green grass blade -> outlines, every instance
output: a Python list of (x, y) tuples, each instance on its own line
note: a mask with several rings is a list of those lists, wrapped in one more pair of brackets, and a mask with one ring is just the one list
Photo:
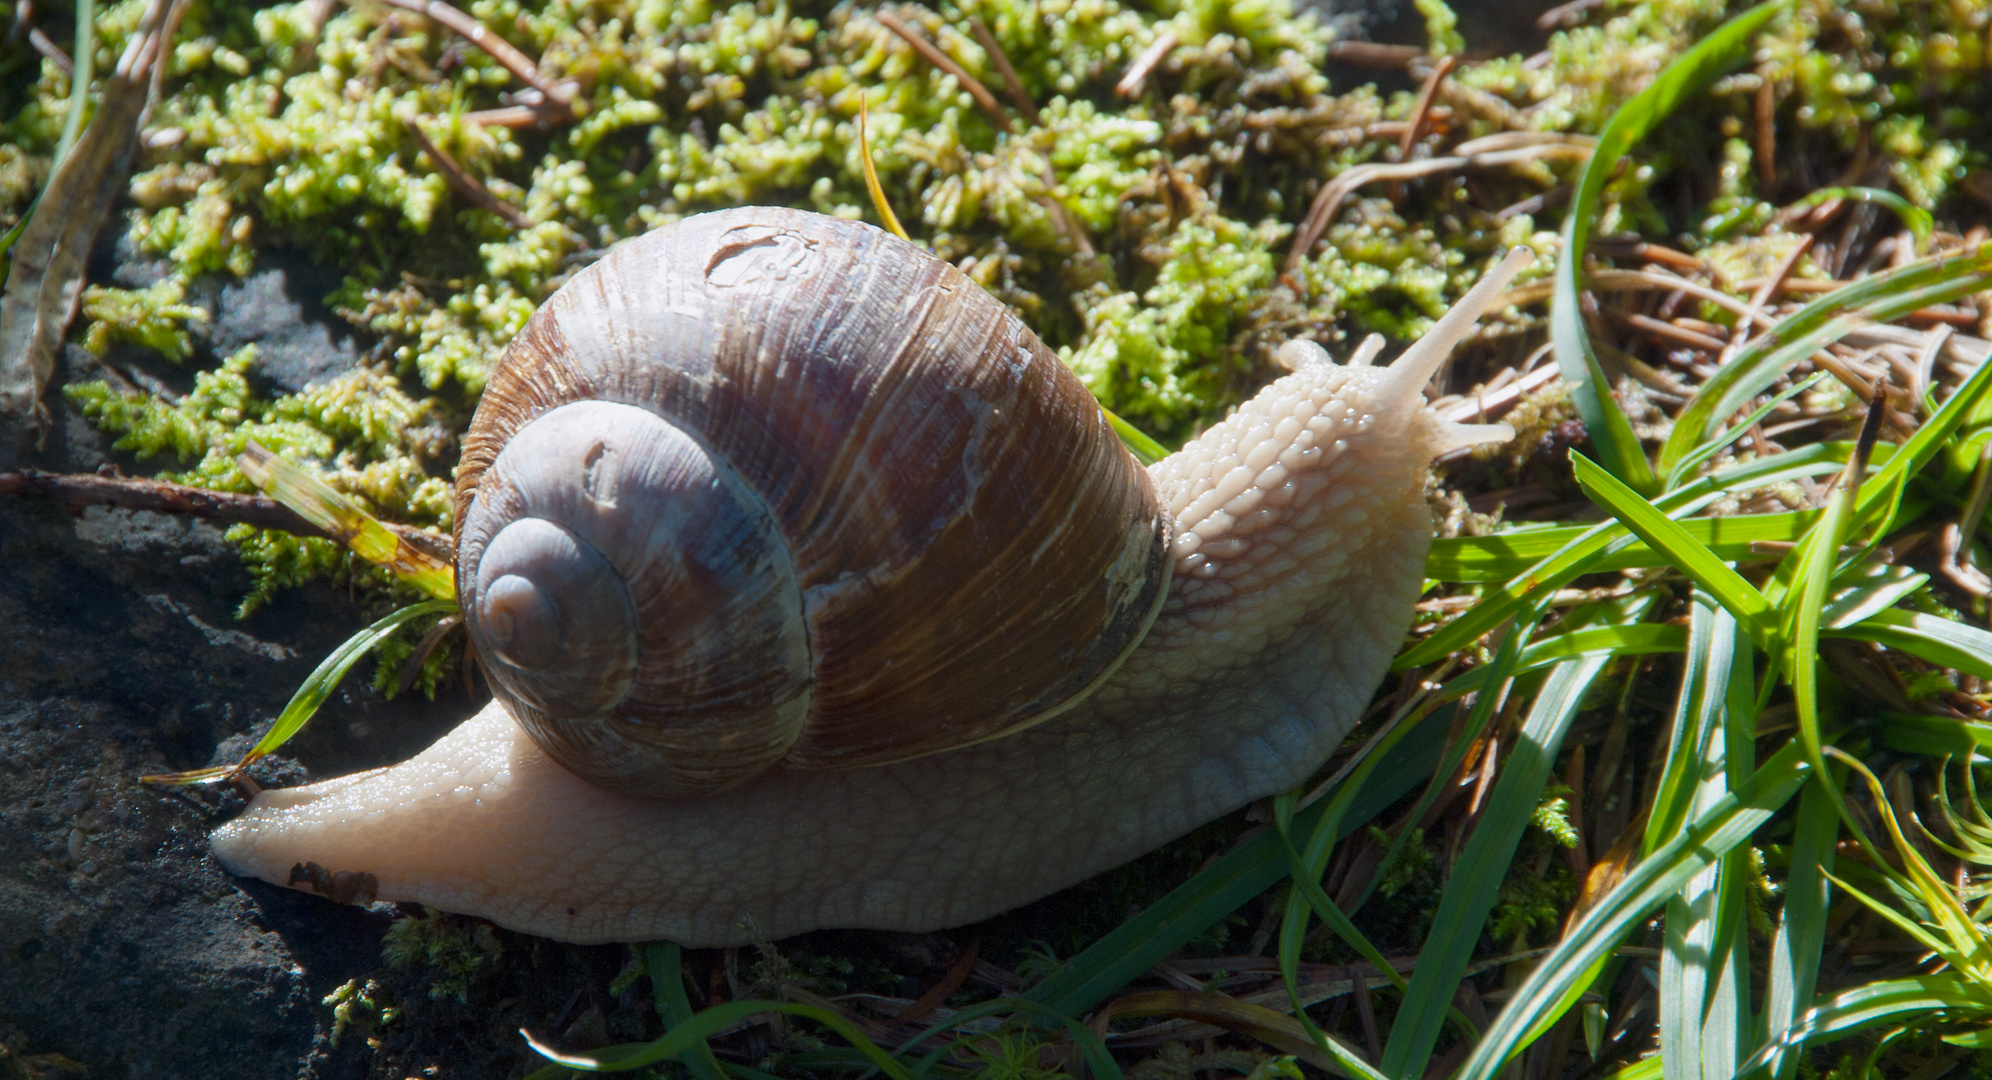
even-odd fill
[[(1517, 530), (1481, 537), (1440, 538), (1434, 541), (1425, 576), (1443, 581), (1503, 581), (1528, 571), (1600, 527), (1592, 525)], [(1838, 472), (1852, 451), (1852, 443), (1826, 443), (1733, 466), (1693, 482), (1662, 497), (1654, 504), (1676, 519), (1706, 506), (1715, 494), (1740, 492), (1766, 485)], [(1684, 518), (1681, 525), (1726, 560), (1750, 558), (1753, 541), (1796, 541), (1817, 511), (1711, 518)], [(1586, 566), (1599, 571), (1658, 565), (1665, 561), (1645, 545), (1636, 543), (1600, 555)]]
[[(1290, 869), (1278, 837), (1267, 831), (1218, 860), (1071, 959), (1026, 994), (1025, 998), (1062, 1015), (1075, 1016), (1090, 1011), (1106, 998), (1280, 880)], [(1346, 809), (1341, 837), (1362, 826), (1430, 774), (1442, 748), (1451, 712), (1444, 709), (1425, 719), (1413, 732), (1385, 753)], [(1337, 801), (1332, 795), (1294, 816), (1294, 831), (1307, 833)]]
[(1779, 405), (1805, 392), (1823, 380), (1831, 377), (1831, 372), (1819, 371), (1764, 402), (1744, 418), (1690, 453), (1672, 467), (1668, 474), (1665, 485), (1668, 490), (1674, 488), (1695, 468), (1747, 433)]
[(1940, 756), (1968, 756), (1975, 754), (1992, 754), (1992, 725), (1962, 721), (1954, 718), (1890, 712), (1885, 714), (1881, 725), (1883, 746), (1899, 752)]
[[(1641, 624), (1611, 625), (1553, 634), (1537, 639), (1524, 648), (1512, 674), (1518, 675), (1570, 660), (1684, 652), (1688, 641), (1687, 630), (1677, 625)], [(1444, 683), (1440, 693), (1445, 697), (1454, 698), (1479, 689), (1488, 683), (1491, 667), (1480, 667)]]
[(1502, 879), (1550, 777), (1556, 755), (1590, 685), (1611, 661), (1596, 658), (1560, 664), (1548, 674), (1467, 844), (1449, 878), (1418, 965), (1386, 1044), (1381, 1070), (1391, 1076), (1420, 1076), (1450, 1011), (1450, 1005), (1496, 899)]
[(1623, 880), (1580, 918), (1516, 991), (1456, 1076), (1457, 1080), (1492, 1080), (1511, 1056), (1524, 1048), (1523, 1038), (1536, 1027), (1541, 1013), (1558, 1005), (1568, 989), (1674, 893), (1724, 853), (1743, 843), (1801, 788), (1810, 771), (1795, 744), (1788, 744), (1753, 774), (1751, 778), (1630, 871)]
[(307, 471), (252, 441), (235, 462), (242, 473), (267, 494), (370, 561), (385, 567), (429, 596), (447, 600), (455, 598), (454, 566), (416, 547), (361, 508), (357, 503)]
[[(1515, 677), (1526, 641), (1543, 616), (1542, 608), (1529, 608), (1519, 615), (1502, 640), (1492, 660), (1482, 668), (1482, 687), (1464, 723), (1451, 738), (1443, 757), (1418, 801), (1404, 819), (1410, 822), (1421, 821), (1445, 787), (1459, 771), (1469, 750), (1492, 719), (1500, 695), (1497, 691)], [(1377, 865), (1391, 865), (1415, 831), (1407, 827), (1395, 836)], [(1352, 906), (1352, 912), (1361, 909), (1380, 877), (1374, 876)]]
[(1992, 679), (1992, 633), (1938, 616), (1888, 608), (1874, 614), (1858, 624), (1829, 632), (1825, 636), (1869, 641), (1906, 652), (1937, 665)]
[(1992, 245), (1972, 254), (1939, 256), (1860, 280), (1820, 297), (1752, 341), (1703, 385), (1678, 418), (1660, 454), (1660, 470), (1669, 473), (1701, 444), (1715, 423), (1745, 407), (1759, 393), (1796, 364), (1857, 327), (1872, 322), (1887, 322), (1931, 304), (1946, 302), (1985, 288), (1992, 279)]
[(82, 130), (92, 81), (96, 38), (94, 0), (77, 0), (74, 14), (76, 22), (75, 50), (71, 57), (73, 69), (70, 75), (71, 93), (63, 127), (50, 163), (49, 172), (51, 176), (74, 146)]
[(456, 611), (455, 602), (448, 600), (429, 600), (404, 607), (377, 621), (345, 642), (322, 662), (300, 687), (270, 730), (250, 751), (250, 758), (263, 756), (275, 750), (301, 729), (357, 661), (407, 622), (430, 615), (444, 615)]
[(1297, 1019), (1327, 1054), (1338, 1053), (1326, 1036), (1313, 1025), (1298, 997), (1298, 965), (1311, 909), (1401, 990), (1405, 981), (1322, 890), (1319, 883), (1349, 807), (1385, 755), (1417, 726), (1400, 717), (1365, 750), (1363, 759), (1339, 786), (1312, 827), (1303, 851), (1291, 845), (1292, 821), (1297, 798), (1290, 792), (1274, 802), (1274, 824), (1285, 843), (1294, 883), (1283, 917), (1278, 956)]
[[(693, 1013), (684, 988), (680, 948), (674, 941), (645, 945), (643, 953), (652, 984), (654, 1001), (667, 1032), (691, 1020)], [(726, 1074), (706, 1041), (700, 1038), (678, 1059), (695, 1080), (724, 1080)]]
[(1981, 1012), (1992, 1008), (1992, 998), (1951, 971), (1935, 974), (1872, 982), (1843, 991), (1807, 1011), (1803, 1017), (1742, 1065), (1742, 1074), (1765, 1069), (1780, 1054), (1795, 1059), (1794, 1051), (1807, 1045), (1828, 1042), (1899, 1017), (1924, 1018), (1941, 1010), (1954, 1009)]
[(280, 747), (308, 722), (354, 665), (405, 623), (424, 616), (450, 614), (458, 609), (451, 600), (430, 600), (403, 607), (350, 637), (322, 661), (300, 686), (266, 735), (236, 764), (180, 773), (141, 777), (146, 782), (161, 784), (180, 784), (224, 779), (233, 776), (243, 768)]
[(1661, 780), (1651, 808), (1643, 846), (1644, 852), (1652, 853), (1694, 816), (1696, 798), (1726, 696), (1735, 627), (1734, 617), (1725, 611), (1718, 611), (1705, 595), (1697, 594), (1691, 607), (1681, 685), (1675, 709), (1668, 755), (1664, 763)]
[(1607, 1080), (1659, 1080), (1663, 1075), (1664, 1061), (1656, 1055), (1636, 1062), (1612, 1074)]
[[(1667, 1080), (1702, 1080), (1705, 1066), (1736, 1057), (1734, 1030), (1725, 1031), (1721, 1018), (1733, 1022), (1735, 974), (1728, 951), (1717, 942), (1734, 938), (1733, 921), (1737, 914), (1731, 855), (1694, 877), (1667, 903), (1660, 971), (1660, 1039)], [(1740, 638), (1735, 618), (1698, 593), (1690, 613), (1689, 645), (1674, 717), (1674, 734), (1645, 835), (1645, 851), (1652, 852), (1727, 792), (1729, 741), (1722, 736)]]
[(1610, 512), (1650, 546), (1666, 555), (1668, 560), (1729, 611), (1757, 640), (1768, 641), (1776, 632), (1772, 610), (1762, 593), (1652, 504), (1588, 458), (1573, 452), (1571, 458), (1578, 482), (1593, 501)]
[[(1455, 582), (1505, 581), (1580, 538), (1591, 528), (1575, 526), (1473, 537), (1437, 539), (1428, 560), (1426, 576), (1435, 580)], [(1725, 561), (1763, 560), (1752, 545), (1767, 542), (1794, 542), (1818, 515), (1817, 510), (1685, 519), (1679, 523), (1689, 535)], [(1600, 556), (1586, 566), (1586, 572), (1595, 573), (1663, 565), (1667, 560), (1644, 543), (1632, 543)]]
[[(1605, 522), (1571, 534), (1563, 530), (1549, 553), (1397, 659), (1392, 670), (1405, 670), (1434, 663), (1473, 642), (1519, 612), (1527, 604), (1537, 604), (1581, 574), (1611, 563), (1635, 542), (1620, 523)], [(1804, 476), (1836, 471), (1843, 467), (1845, 455), (1833, 446), (1816, 446), (1722, 470), (1665, 495), (1652, 505), (1674, 518), (1689, 516), (1726, 494)], [(1651, 555), (1644, 555), (1630, 566), (1654, 564)]]
[(1113, 412), (1101, 406), (1102, 413), (1127, 449), (1144, 465), (1151, 465), (1167, 457), (1169, 452), (1160, 443)]
[[(1756, 871), (1752, 852), (1742, 846), (1725, 853), (1718, 864), (1716, 904), (1711, 921), (1715, 932), (1711, 953), (1716, 966), (1702, 1025), (1703, 1080), (1730, 1080), (1747, 1050), (1762, 1040), (1752, 1008), (1748, 897)], [(1716, 680), (1727, 684), (1721, 711), (1721, 758), (1713, 761), (1696, 806), (1697, 815), (1716, 804), (1732, 788), (1747, 784), (1755, 769), (1755, 741), (1758, 702), (1753, 649), (1734, 623), (1721, 620), (1719, 644), (1727, 655), (1728, 671)]]
[(1823, 630), (1841, 629), (1858, 624), (1891, 607), (1923, 587), (1930, 579), (1928, 575), (1898, 564), (1867, 562), (1848, 567), (1835, 574), (1833, 591), (1828, 595), (1822, 610)]
[[(1809, 786), (1800, 798), (1789, 856), (1789, 869), (1784, 888), (1784, 906), (1771, 948), (1763, 1023), (1769, 1032), (1782, 1032), (1796, 1025), (1801, 1011), (1812, 998), (1825, 941), (1830, 885), (1826, 876), (1832, 872), (1841, 819), (1831, 798), (1816, 786)], [(1754, 1057), (1765, 1058), (1765, 1064), (1779, 1080), (1787, 1080), (1797, 1067), (1799, 1057), (1780, 1044), (1766, 1043)], [(1844, 784), (1843, 770), (1833, 769), (1829, 783)]]
[(1597, 147), (1579, 175), (1562, 230), (1562, 241), (1553, 277), (1551, 337), (1559, 368), (1608, 471), (1632, 489), (1650, 496), (1658, 493), (1658, 481), (1642, 447), (1605, 381), (1580, 311), (1579, 282), (1593, 219), (1606, 182), (1628, 152), (1693, 93), (1746, 56), (1751, 36), (1784, 6), (1777, 0), (1771, 0), (1732, 18), (1667, 67), (1651, 84), (1617, 110), (1600, 135)]
[[(1285, 925), (1283, 929), (1281, 958), (1284, 972), (1289, 955), (1298, 961), (1298, 949), (1306, 930), (1305, 914), (1309, 909), (1347, 943), (1402, 990), (1405, 982), (1385, 957), (1340, 910), (1322, 889), (1319, 880), (1321, 871), (1310, 867), (1292, 845), (1286, 822), (1275, 819), (1276, 830), (1284, 846), (1295, 888), (1290, 897)], [(1297, 968), (1289, 980), (1289, 987), (1298, 1007)], [(1284, 946), (1290, 942), (1294, 947), (1290, 954)], [(1304, 1019), (1304, 1011), (1295, 1013)]]

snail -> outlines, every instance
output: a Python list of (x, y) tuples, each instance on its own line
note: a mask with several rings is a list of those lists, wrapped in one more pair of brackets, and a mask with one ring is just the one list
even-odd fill
[(827, 927), (922, 931), (971, 922), (1048, 894), (1148, 851), (1251, 800), (1292, 787), (1317, 770), (1361, 713), (1407, 628), (1432, 530), (1422, 488), (1436, 453), (1513, 436), (1506, 425), (1454, 425), (1424, 407), (1423, 385), (1529, 255), (1516, 248), (1392, 366), (1369, 366), (1383, 343), (1373, 335), (1344, 366), (1307, 341), (1281, 347), (1288, 373), (1176, 453), (1144, 470), (1122, 447), (1089, 393), (1012, 313), (948, 263), (868, 225), (791, 210), (744, 208), (696, 216), (621, 244), (550, 297), (500, 359), (465, 439), (456, 497), (457, 578), (466, 624), (496, 692), (492, 703), (407, 763), (297, 788), (267, 790), (212, 836), (212, 851), (232, 873), (364, 899), (415, 901), (540, 936), (586, 943), (667, 938), (689, 945), (736, 944)]

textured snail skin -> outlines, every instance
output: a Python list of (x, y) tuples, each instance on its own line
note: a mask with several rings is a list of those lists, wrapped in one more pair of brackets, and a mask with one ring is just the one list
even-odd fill
[(215, 831), (212, 851), (230, 871), (288, 885), (300, 863), (372, 877), (376, 897), (478, 916), (523, 932), (582, 943), (668, 938), (694, 946), (732, 944), (832, 927), (922, 931), (970, 922), (1040, 897), (1131, 859), (1251, 800), (1294, 787), (1316, 770), (1359, 717), (1407, 629), (1431, 535), (1423, 488), (1430, 458), (1455, 447), (1512, 437), (1505, 425), (1469, 427), (1443, 422), (1423, 406), (1423, 384), (1527, 255), (1514, 253), (1389, 369), (1368, 367), (1369, 344), (1348, 367), (1331, 364), (1318, 347), (1291, 343), (1281, 354), (1294, 370), (1149, 473), (1176, 520), (1172, 590), (1150, 632), (1098, 690), (1070, 710), (1017, 734), (894, 764), (836, 772), (777, 768), (717, 795), (664, 801), (616, 795), (582, 781), (549, 760), (496, 702), (413, 759), (391, 768), (258, 795), (246, 814)]

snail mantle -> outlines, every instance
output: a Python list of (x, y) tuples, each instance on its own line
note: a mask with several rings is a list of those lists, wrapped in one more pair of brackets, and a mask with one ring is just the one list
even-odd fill
[(986, 918), (1127, 861), (1251, 800), (1293, 787), (1316, 771), (1360, 715), (1406, 630), (1431, 536), (1422, 490), (1430, 458), (1453, 448), (1513, 437), (1506, 425), (1452, 425), (1424, 407), (1423, 385), (1529, 255), (1513, 251), (1391, 367), (1372, 367), (1377, 337), (1340, 366), (1306, 341), (1280, 350), (1291, 371), (1177, 453), (1144, 470), (1121, 448), (1092, 397), (1014, 315), (949, 264), (867, 225), (797, 211), (747, 207), (698, 216), (620, 245), (549, 298), (499, 362), (466, 440), (457, 493), (457, 575), (467, 626), (494, 684), (494, 702), (407, 763), (294, 789), (268, 790), (212, 836), (213, 853), (232, 872), (285, 884), (430, 905), (550, 938), (585, 943), (666, 939), (707, 947), (832, 927), (925, 931)]

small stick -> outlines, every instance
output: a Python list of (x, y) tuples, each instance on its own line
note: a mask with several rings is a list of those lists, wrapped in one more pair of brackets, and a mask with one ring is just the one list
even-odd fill
[(1361, 66), (1401, 69), (1429, 55), (1425, 49), (1408, 45), (1391, 45), (1357, 41), (1342, 41), (1329, 44), (1327, 51), (1327, 60)]
[(523, 230), (531, 227), (531, 221), (517, 208), (499, 198), (430, 139), (414, 121), (409, 121), (407, 128), (421, 149), (429, 156), (452, 187), (480, 207), (499, 216), (515, 228)]
[(573, 107), (575, 88), (572, 84), (551, 82), (528, 57), (500, 36), (490, 31), (474, 18), (440, 0), (381, 0), (381, 2), (431, 18), (481, 49), (518, 78), (539, 92), (548, 104), (541, 111), (541, 118), (555, 121), (570, 119), (575, 115)]
[(541, 111), (530, 106), (516, 105), (493, 109), (469, 111), (462, 114), (462, 119), (467, 122), (490, 127), (524, 128), (533, 126), (540, 122)]
[(1425, 128), (1440, 85), (1446, 77), (1458, 65), (1458, 57), (1449, 54), (1439, 58), (1423, 84), (1411, 114), (1409, 125), (1400, 138), (1398, 161), (1408, 161), (1408, 155)]
[(1721, 340), (1676, 324), (1636, 313), (1627, 313), (1625, 318), (1629, 325), (1657, 336), (1667, 338), (1680, 343), (1718, 355), (1727, 345)]
[[(1458, 63), (1457, 57), (1450, 54), (1440, 57), (1425, 79), (1412, 111), (1409, 124), (1400, 137), (1397, 160), (1401, 163), (1409, 161), (1411, 152), (1427, 125), (1431, 109), (1441, 83)], [(1405, 189), (1404, 181), (1396, 180), (1391, 183), (1390, 198), (1394, 205), (1402, 201)]]
[(969, 22), (971, 33), (989, 56), (1004, 84), (1006, 91), (1013, 104), (1032, 126), (1041, 126), (1041, 115), (1001, 46), (988, 27), (979, 17), (971, 16)]
[(979, 951), (980, 938), (974, 940), (936, 984), (914, 1001), (899, 1011), (893, 1018), (894, 1022), (907, 1023), (916, 1021), (928, 1015), (938, 1008), (963, 985), (974, 968)]
[[(1445, 414), (1447, 419), (1457, 423), (1467, 423), (1486, 419), (1535, 389), (1560, 378), (1559, 369), (1552, 364), (1529, 372), (1521, 378), (1496, 389), (1492, 389), (1461, 402)], [(1461, 448), (1462, 457), (1471, 453), (1470, 448)]]
[(1180, 37), (1173, 31), (1166, 31), (1159, 36), (1136, 57), (1115, 87), (1115, 95), (1124, 98), (1131, 98), (1140, 94), (1147, 78), (1155, 67), (1180, 44)]
[(28, 38), (33, 48), (43, 56), (56, 64), (67, 77), (74, 74), (74, 64), (70, 57), (38, 27), (29, 29)]
[(1470, 159), (1462, 157), (1445, 157), (1412, 162), (1358, 165), (1346, 169), (1320, 190), (1296, 234), (1283, 269), (1285, 275), (1292, 275), (1331, 222), (1340, 205), (1354, 190), (1372, 181), (1415, 178), (1465, 166)]
[(1545, 11), (1536, 18), (1536, 28), (1546, 31), (1562, 28), (1575, 27), (1582, 19), (1583, 15), (1591, 10), (1602, 6), (1603, 0), (1570, 0), (1572, 1)]
[(51, 474), (30, 470), (17, 473), (0, 473), (0, 495), (48, 499), (73, 507), (96, 505), (188, 515), (230, 523), (243, 523), (309, 537), (332, 538), (331, 534), (315, 526), (290, 509), (267, 497), (218, 492), (163, 481), (96, 474)]
[[(29, 470), (16, 473), (0, 473), (0, 495), (46, 499), (72, 507), (99, 505), (186, 515), (227, 523), (241, 523), (307, 537), (338, 539), (334, 534), (315, 525), (277, 501), (266, 497), (214, 491), (158, 480), (99, 474), (55, 474)], [(447, 538), (416, 528), (384, 522), (380, 523), (418, 549), (432, 552), (447, 544)]]
[(1643, 241), (1633, 246), (1633, 257), (1643, 260), (1671, 265), (1690, 271), (1699, 271), (1705, 269), (1703, 261), (1680, 251), (1659, 244)]
[(1756, 156), (1760, 183), (1767, 198), (1776, 180), (1775, 153), (1775, 83), (1768, 75), (1760, 75), (1760, 82), (1755, 96), (1754, 107)]
[(1910, 389), (1913, 401), (1920, 407), (1929, 395), (1936, 361), (1955, 331), (1948, 324), (1941, 324), (1929, 333), (1927, 341), (1918, 354)]
[(912, 27), (891, 13), (881, 10), (874, 15), (878, 22), (900, 37), (930, 64), (955, 78), (971, 96), (977, 104), (1005, 134), (1014, 133), (1014, 126), (987, 87)]

